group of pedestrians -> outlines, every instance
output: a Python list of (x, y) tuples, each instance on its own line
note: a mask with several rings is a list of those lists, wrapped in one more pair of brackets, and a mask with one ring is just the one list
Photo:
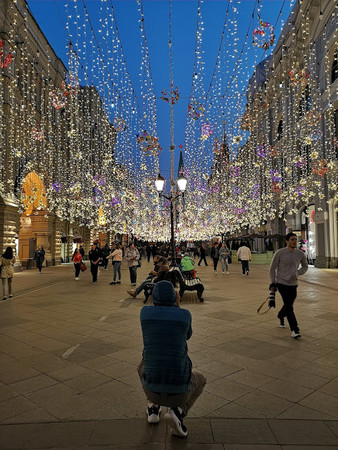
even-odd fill
[[(164, 256), (154, 255), (154, 268), (143, 283), (134, 290), (127, 293), (135, 298), (149, 280), (157, 281), (152, 294), (153, 306), (143, 306), (140, 313), (140, 321), (143, 339), (143, 350), (142, 359), (137, 370), (147, 400), (146, 417), (149, 424), (159, 423), (163, 405), (170, 408), (163, 417), (173, 434), (183, 438), (187, 436), (188, 430), (184, 422), (186, 415), (202, 392), (207, 381), (204, 375), (192, 368), (192, 363), (188, 355), (187, 343), (192, 335), (192, 314), (186, 309), (180, 308), (180, 298), (172, 283), (163, 279), (169, 268), (168, 261)], [(297, 235), (289, 232), (286, 236), (286, 247), (276, 251), (270, 266), (270, 281), (269, 290), (273, 293), (279, 291), (284, 304), (277, 315), (280, 327), (285, 328), (285, 317), (290, 325), (292, 339), (297, 339), (301, 337), (300, 331), (293, 307), (297, 294), (298, 276), (303, 274), (309, 269), (305, 253), (297, 248)], [(13, 296), (12, 284), (15, 258), (11, 247), (7, 247), (0, 259), (0, 271), (3, 289), (3, 301)], [(128, 262), (131, 284), (136, 286), (137, 269), (140, 253), (132, 242), (126, 251), (125, 257)], [(114, 278), (112, 284), (121, 282), (121, 274), (122, 250), (118, 243), (114, 250), (105, 258), (114, 260)], [(96, 282), (99, 261), (103, 259), (98, 246), (93, 244), (89, 253), (93, 282)], [(217, 267), (215, 260), (222, 259), (222, 254), (228, 255), (226, 244), (219, 247), (214, 244), (212, 255), (215, 271)], [(242, 263), (250, 260), (251, 256), (245, 247), (240, 247), (239, 252), (244, 276), (249, 271), (248, 263)], [(82, 260), (80, 249), (76, 249), (73, 256), (76, 279), (79, 274), (78, 267)], [(275, 307), (275, 301), (270, 299), (269, 307)], [(41, 254), (41, 247), (36, 252)], [(222, 268), (226, 270), (226, 263)]]

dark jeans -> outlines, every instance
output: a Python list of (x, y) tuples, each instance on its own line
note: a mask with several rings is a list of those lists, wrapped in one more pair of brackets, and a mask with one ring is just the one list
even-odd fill
[(247, 260), (241, 260), (242, 268), (242, 274), (248, 273), (249, 271), (249, 261)]
[(293, 304), (296, 298), (297, 294), (297, 286), (291, 286), (280, 284), (278, 282), (277, 286), (283, 301), (283, 306), (279, 312), (277, 316), (282, 322), (285, 316), (288, 321), (291, 331), (299, 332), (298, 324), (294, 312), (293, 308)]
[(208, 266), (206, 259), (206, 256), (202, 256), (201, 255), (200, 260), (198, 263), (199, 267), (200, 266), (203, 259), (204, 262), (206, 267), (207, 266)]
[(80, 263), (74, 263), (75, 273), (75, 277), (78, 278), (80, 273)]
[(42, 269), (42, 266), (43, 262), (39, 260), (36, 260), (36, 266), (38, 269), (40, 273)]
[(213, 258), (214, 270), (217, 271), (217, 267), (219, 259), (220, 258), (217, 258), (213, 257), (212, 260)]
[(97, 281), (98, 269), (98, 264), (93, 264), (91, 261), (91, 270), (90, 268), (92, 275), (92, 281), (95, 282)]
[(122, 262), (120, 261), (114, 261), (113, 268), (114, 272), (113, 277), (113, 281), (117, 281), (116, 280), (118, 274), (118, 278), (120, 282), (121, 280), (121, 266)]
[(130, 282), (133, 283), (131, 284), (136, 283), (137, 277), (137, 267), (135, 266), (131, 266), (133, 267), (129, 267), (130, 277)]
[(103, 265), (104, 269), (107, 269), (108, 263), (108, 259), (105, 257), (103, 257)]

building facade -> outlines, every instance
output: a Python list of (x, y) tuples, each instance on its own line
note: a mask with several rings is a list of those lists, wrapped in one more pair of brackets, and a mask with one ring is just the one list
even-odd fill
[(57, 57), (28, 8), (25, 0), (1, 0), (0, 21), (0, 166), (0, 252), (8, 246), (16, 248), (17, 269), (30, 265), (36, 248), (42, 244), (46, 252), (46, 264), (58, 264), (63, 261), (69, 261), (75, 246), (82, 242), (87, 253), (92, 240), (101, 232), (101, 243), (111, 240), (102, 226), (100, 229), (94, 194), (103, 165), (109, 169), (114, 163), (114, 146), (116, 134), (103, 108), (99, 95), (94, 87), (80, 87), (73, 67), (68, 71), (62, 61)]
[(338, 90), (337, 54), (338, 50), (337, 9), (331, 0), (304, 0), (296, 2), (273, 53), (258, 65), (248, 87), (244, 126), (250, 133), (247, 143), (241, 150), (239, 157), (247, 171), (255, 172), (255, 179), (264, 179), (263, 198), (266, 204), (273, 205), (268, 213), (264, 231), (269, 235), (282, 235), (292, 230), (298, 235), (301, 247), (307, 254), (309, 261), (313, 261), (316, 267), (338, 267), (338, 207), (337, 190), (338, 126), (337, 122)]

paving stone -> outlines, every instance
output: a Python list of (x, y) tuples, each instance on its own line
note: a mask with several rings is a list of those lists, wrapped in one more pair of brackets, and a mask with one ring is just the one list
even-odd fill
[(290, 408), (294, 404), (279, 397), (260, 391), (255, 391), (243, 396), (235, 401), (238, 404), (244, 406), (254, 411), (258, 411), (266, 417), (275, 417)]
[(255, 419), (211, 419), (211, 426), (216, 444), (218, 442), (229, 444), (276, 444), (278, 443), (267, 423), (263, 420)]
[(0, 425), (0, 449), (8, 450), (13, 449), (24, 449), (28, 443), (32, 435), (35, 430), (39, 425), (33, 424), (32, 425), (28, 424), (20, 425)]
[(89, 422), (84, 423), (70, 422), (68, 423), (51, 423), (41, 424), (37, 427), (34, 430), (30, 437), (28, 448), (36, 449), (45, 448), (51, 448), (57, 446), (62, 446), (76, 445), (80, 448), (88, 443), (91, 435), (96, 424)]
[(209, 383), (205, 386), (205, 391), (212, 393), (218, 396), (231, 401), (241, 397), (246, 394), (252, 391), (252, 389), (243, 385), (239, 383), (234, 382), (225, 377), (226, 378), (221, 378), (213, 382)]
[(22, 396), (20, 394), (19, 396), (9, 399), (0, 403), (0, 422), (12, 417), (20, 415), (23, 413), (34, 410), (37, 406)]
[(320, 420), (335, 420), (336, 417), (311, 409), (298, 404), (292, 406), (288, 409), (275, 418), (282, 419), (299, 419)]
[(325, 422), (300, 420), (282, 420), (276, 421), (270, 420), (269, 424), (279, 444), (320, 445), (334, 445), (338, 446), (338, 439), (326, 424)]
[(44, 388), (53, 385), (57, 383), (56, 381), (48, 376), (44, 375), (39, 375), (10, 385), (11, 389), (19, 393), (24, 395)]
[(259, 389), (279, 397), (283, 398), (292, 402), (297, 402), (312, 393), (312, 390), (304, 387), (284, 382), (281, 380), (274, 380), (262, 386)]
[(300, 403), (302, 405), (323, 413), (330, 415), (338, 419), (338, 398), (330, 395), (324, 394), (318, 391), (313, 393), (307, 397), (301, 400)]
[[(90, 438), (89, 443), (91, 445), (124, 444), (145, 444), (151, 441), (151, 431), (154, 426), (149, 424), (144, 420), (138, 419), (131, 419), (127, 420), (106, 421), (103, 423), (96, 423), (94, 430)], [(161, 423), (155, 427), (159, 427), (164, 428), (164, 425)], [(165, 435), (163, 432), (163, 438), (162, 442), (164, 442)]]

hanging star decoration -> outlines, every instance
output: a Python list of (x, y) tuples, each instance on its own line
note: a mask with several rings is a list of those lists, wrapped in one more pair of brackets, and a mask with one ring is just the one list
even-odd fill
[(179, 88), (177, 86), (174, 88), (172, 88), (168, 94), (166, 89), (162, 90), (161, 92), (162, 96), (160, 98), (168, 103), (175, 104), (176, 104), (180, 96)]
[(313, 173), (318, 175), (322, 177), (330, 171), (329, 165), (327, 160), (325, 158), (317, 163), (315, 163), (313, 169)]
[(75, 97), (78, 93), (79, 89), (79, 85), (78, 80), (69, 74), (67, 79), (61, 83), (60, 88), (58, 88), (49, 92), (49, 95), (51, 99), (53, 107), (57, 110), (64, 109), (67, 105), (70, 97)]
[(274, 28), (269, 22), (264, 22), (261, 18), (260, 20), (260, 24), (253, 32), (253, 46), (256, 46), (265, 50), (269, 49), (274, 43), (275, 39)]
[(158, 156), (162, 149), (159, 143), (159, 139), (153, 136), (146, 130), (144, 130), (142, 134), (138, 135), (136, 135), (137, 141), (137, 142), (140, 146), (140, 150), (142, 150), (145, 154), (147, 156), (153, 155), (154, 156)]
[(204, 114), (205, 110), (202, 104), (197, 102), (198, 101), (194, 100), (188, 105), (188, 116), (194, 119), (195, 120), (197, 120)]
[(121, 132), (126, 130), (127, 128), (126, 123), (124, 119), (119, 117), (115, 117), (113, 121), (113, 125), (117, 132)]
[(201, 129), (201, 139), (204, 140), (208, 139), (212, 134), (213, 136), (214, 129), (212, 125), (208, 122), (206, 122), (202, 124)]
[(6, 54), (4, 50), (4, 44), (2, 40), (0, 38), (0, 67), (2, 68), (6, 68), (12, 63), (13, 59), (13, 57), (11, 53), (10, 52)]
[(41, 130), (39, 123), (37, 126), (32, 128), (31, 135), (32, 139), (35, 140), (40, 141), (44, 139), (44, 133), (42, 129)]
[(306, 83), (307, 85), (310, 74), (304, 69), (299, 69), (298, 65), (296, 65), (296, 67), (290, 70), (289, 73), (290, 80), (294, 85), (298, 85), (299, 84), (302, 86), (306, 86)]

